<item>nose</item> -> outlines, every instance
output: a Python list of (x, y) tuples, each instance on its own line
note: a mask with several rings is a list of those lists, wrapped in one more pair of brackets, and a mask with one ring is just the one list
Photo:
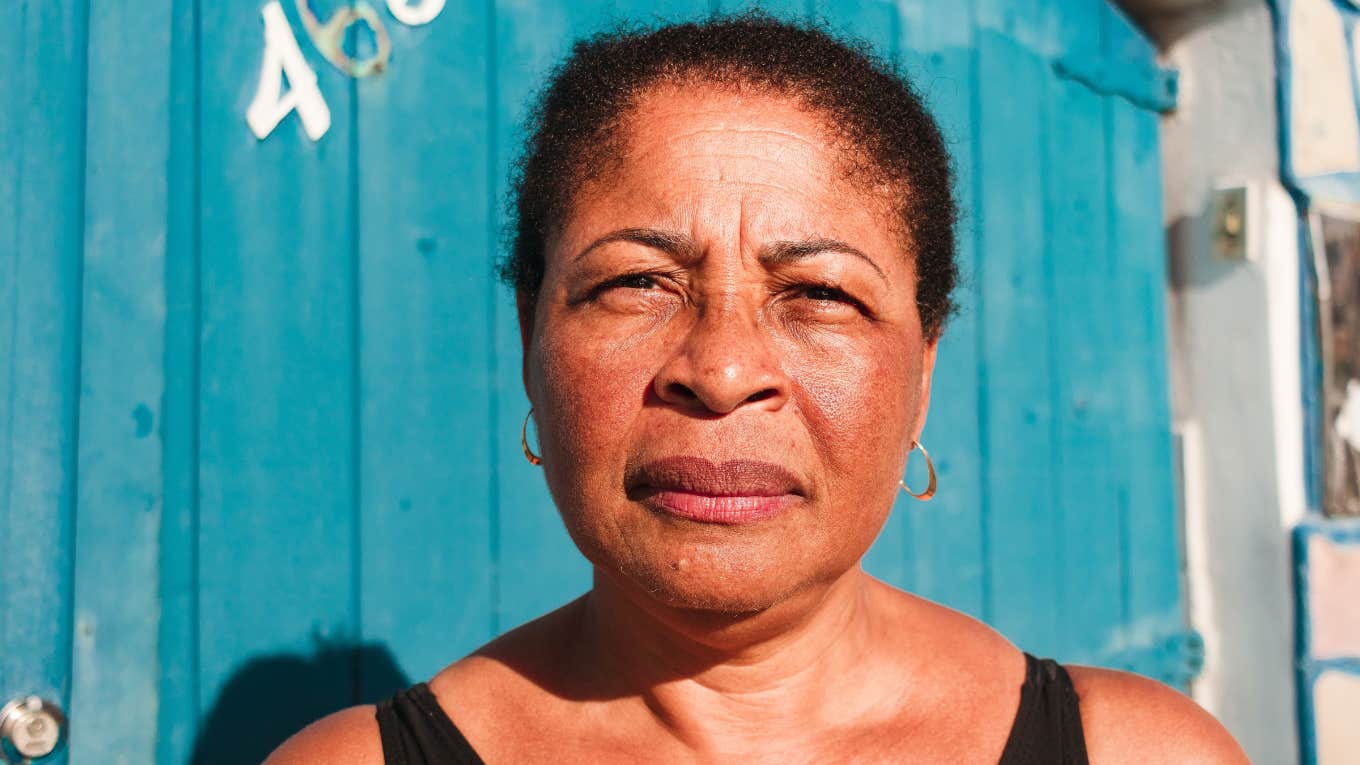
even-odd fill
[(724, 415), (744, 406), (756, 406), (772, 411), (781, 408), (790, 395), (788, 381), (781, 369), (767, 335), (762, 331), (754, 317), (743, 315), (737, 308), (702, 310), (679, 347), (658, 372), (654, 381), (655, 394), (662, 400), (672, 405), (694, 413)]

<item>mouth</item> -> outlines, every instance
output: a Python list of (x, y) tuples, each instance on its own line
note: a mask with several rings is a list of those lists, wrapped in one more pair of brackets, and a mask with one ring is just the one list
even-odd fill
[(701, 523), (735, 525), (757, 522), (782, 514), (806, 497), (802, 484), (792, 472), (777, 464), (751, 460), (733, 460), (717, 463), (695, 456), (675, 456), (640, 464), (627, 472), (626, 485), (628, 498), (641, 502), (653, 510), (670, 516)]

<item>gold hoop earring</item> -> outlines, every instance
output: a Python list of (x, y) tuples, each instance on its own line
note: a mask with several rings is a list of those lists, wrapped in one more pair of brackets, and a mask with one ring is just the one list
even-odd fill
[(904, 491), (915, 499), (922, 501), (926, 501), (932, 498), (936, 491), (937, 485), (937, 481), (935, 469), (928, 453), (924, 447), (917, 441), (913, 441), (912, 448), (921, 452), (925, 460), (928, 471), (928, 485), (924, 491), (918, 494), (911, 491), (907, 486), (903, 480), (899, 479), (899, 484)]
[(521, 442), (524, 455), (531, 465), (538, 466), (542, 465), (542, 458), (532, 451), (527, 441), (527, 426), (534, 410), (532, 406), (526, 416), (521, 431)]

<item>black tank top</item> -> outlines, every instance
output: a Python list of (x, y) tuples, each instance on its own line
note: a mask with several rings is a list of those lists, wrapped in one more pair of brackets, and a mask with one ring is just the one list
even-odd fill
[[(1049, 659), (1039, 660), (1026, 652), (1026, 675), (1017, 712), (999, 765), (1088, 765), (1077, 697), (1069, 676), (1061, 665)], [(445, 713), (426, 684), (421, 682), (380, 702), (376, 712), (386, 765), (486, 765), (467, 740)]]

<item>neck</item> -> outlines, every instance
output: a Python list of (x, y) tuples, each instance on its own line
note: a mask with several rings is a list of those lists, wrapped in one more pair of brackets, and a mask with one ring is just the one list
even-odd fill
[[(898, 707), (876, 694), (871, 669), (878, 666), (882, 639), (872, 580), (857, 566), (827, 586), (800, 593), (756, 614), (731, 615), (666, 607), (597, 571), (593, 590), (584, 601), (580, 620), (579, 665), (607, 696), (640, 698), (657, 720), (685, 743), (697, 748), (730, 750), (744, 741), (769, 743), (773, 732), (785, 732), (794, 737), (841, 725), (864, 722)], [(886, 691), (900, 699), (900, 687)]]

